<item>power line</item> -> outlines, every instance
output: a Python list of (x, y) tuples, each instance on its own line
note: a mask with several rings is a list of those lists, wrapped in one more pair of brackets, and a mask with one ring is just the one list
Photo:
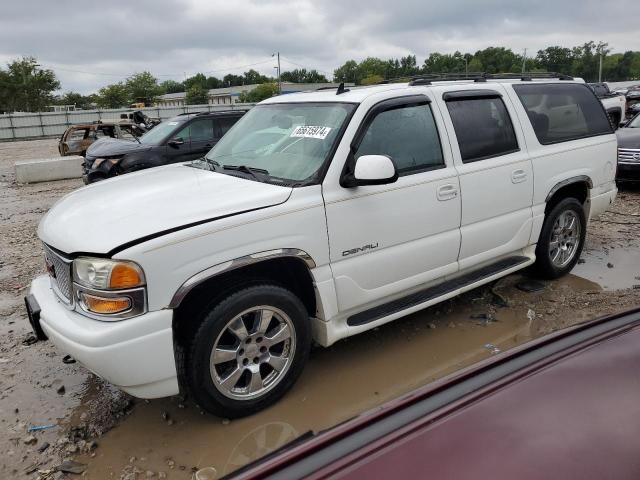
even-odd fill
[(292, 61), (286, 58), (281, 55), (281, 57), (280, 58), (286, 62), (295, 66), (309, 70), (315, 70), (320, 73), (328, 75), (333, 78), (333, 72), (331, 72), (320, 70), (316, 68), (312, 69), (306, 66)]
[[(111, 73), (104, 72), (88, 71), (73, 69), (46, 64), (42, 64), (42, 66), (53, 70), (67, 71), (65, 72), (77, 73), (100, 76), (105, 76), (127, 78), (133, 75), (133, 73), (129, 74)], [(198, 73), (209, 74), (219, 72), (223, 72), (251, 67), (254, 66), (273, 62), (273, 59), (271, 59), (244, 65), (232, 66), (214, 70), (195, 72), (188, 76), (192, 76)], [(169, 74), (152, 74), (157, 77), (182, 77), (186, 72), (181, 73)]]

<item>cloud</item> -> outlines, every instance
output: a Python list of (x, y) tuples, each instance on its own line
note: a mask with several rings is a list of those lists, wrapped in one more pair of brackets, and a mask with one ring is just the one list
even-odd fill
[(362, 0), (343, 1), (281, 0), (237, 0), (233, 1), (203, 0), (151, 0), (96, 2), (22, 0), (3, 4), (0, 20), (0, 61), (5, 62), (23, 55), (34, 55), (41, 64), (55, 70), (65, 90), (91, 92), (106, 84), (124, 79), (134, 72), (149, 70), (160, 79), (181, 79), (200, 70), (219, 76), (254, 68), (262, 73), (273, 74), (275, 62), (270, 60), (272, 52), (281, 51), (283, 71), (297, 67), (316, 68), (329, 74), (346, 60), (377, 56), (385, 58), (416, 54), (420, 63), (431, 52), (475, 51), (491, 45), (508, 47), (520, 52), (525, 47), (531, 54), (548, 45), (574, 46), (591, 40), (608, 42), (615, 52), (637, 48), (637, 20), (625, 13), (636, 9), (635, 3), (627, 0), (613, 0), (605, 4), (592, 0), (517, 2), (502, 0), (449, 0), (445, 2)]

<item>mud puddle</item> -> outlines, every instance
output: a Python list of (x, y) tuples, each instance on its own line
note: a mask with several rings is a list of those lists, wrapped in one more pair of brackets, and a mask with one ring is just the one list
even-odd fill
[(632, 288), (636, 285), (640, 285), (640, 251), (636, 248), (621, 248), (588, 249), (581, 255), (584, 262), (575, 266), (572, 272), (573, 274), (590, 280), (600, 285), (604, 290), (617, 290), (621, 289)]
[(341, 342), (328, 349), (316, 349), (296, 386), (283, 400), (269, 409), (251, 417), (229, 422), (203, 414), (191, 403), (182, 404), (177, 398), (138, 403), (126, 422), (103, 437), (95, 457), (82, 460), (90, 463), (88, 478), (109, 478), (137, 471), (143, 475), (148, 471), (157, 476), (161, 471), (169, 478), (190, 478), (192, 471), (211, 466), (222, 476), (288, 443), (306, 432), (322, 430), (477, 361), (501, 350), (510, 348), (531, 338), (532, 321), (525, 309), (502, 309), (491, 315), (485, 308), (458, 301), (450, 304), (451, 312), (442, 313), (442, 309), (430, 309), (362, 335)]

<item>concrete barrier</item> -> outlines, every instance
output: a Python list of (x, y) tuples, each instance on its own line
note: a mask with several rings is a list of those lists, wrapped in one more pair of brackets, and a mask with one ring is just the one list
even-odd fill
[(81, 156), (69, 156), (44, 159), (37, 159), (15, 162), (15, 167), (16, 181), (19, 183), (33, 183), (82, 177), (82, 164), (85, 159)]

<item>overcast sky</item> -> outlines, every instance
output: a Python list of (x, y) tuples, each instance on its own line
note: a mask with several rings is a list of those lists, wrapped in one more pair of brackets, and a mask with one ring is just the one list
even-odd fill
[(180, 80), (198, 71), (221, 77), (228, 73), (240, 74), (250, 68), (272, 75), (276, 64), (270, 54), (281, 51), (283, 71), (301, 67), (318, 69), (330, 77), (334, 69), (349, 59), (360, 60), (368, 56), (387, 58), (415, 54), (420, 65), (430, 52), (472, 52), (488, 46), (506, 46), (520, 53), (524, 47), (531, 54), (548, 45), (574, 46), (589, 40), (608, 42), (613, 51), (640, 50), (640, 29), (637, 0), (557, 0), (553, 1), (483, 0), (225, 0), (137, 0), (133, 1), (7, 0), (0, 3), (0, 60), (2, 64), (22, 55), (35, 56), (42, 65), (53, 69), (61, 81), (63, 91), (93, 92), (102, 86), (122, 80), (134, 72), (149, 70), (160, 80)]

